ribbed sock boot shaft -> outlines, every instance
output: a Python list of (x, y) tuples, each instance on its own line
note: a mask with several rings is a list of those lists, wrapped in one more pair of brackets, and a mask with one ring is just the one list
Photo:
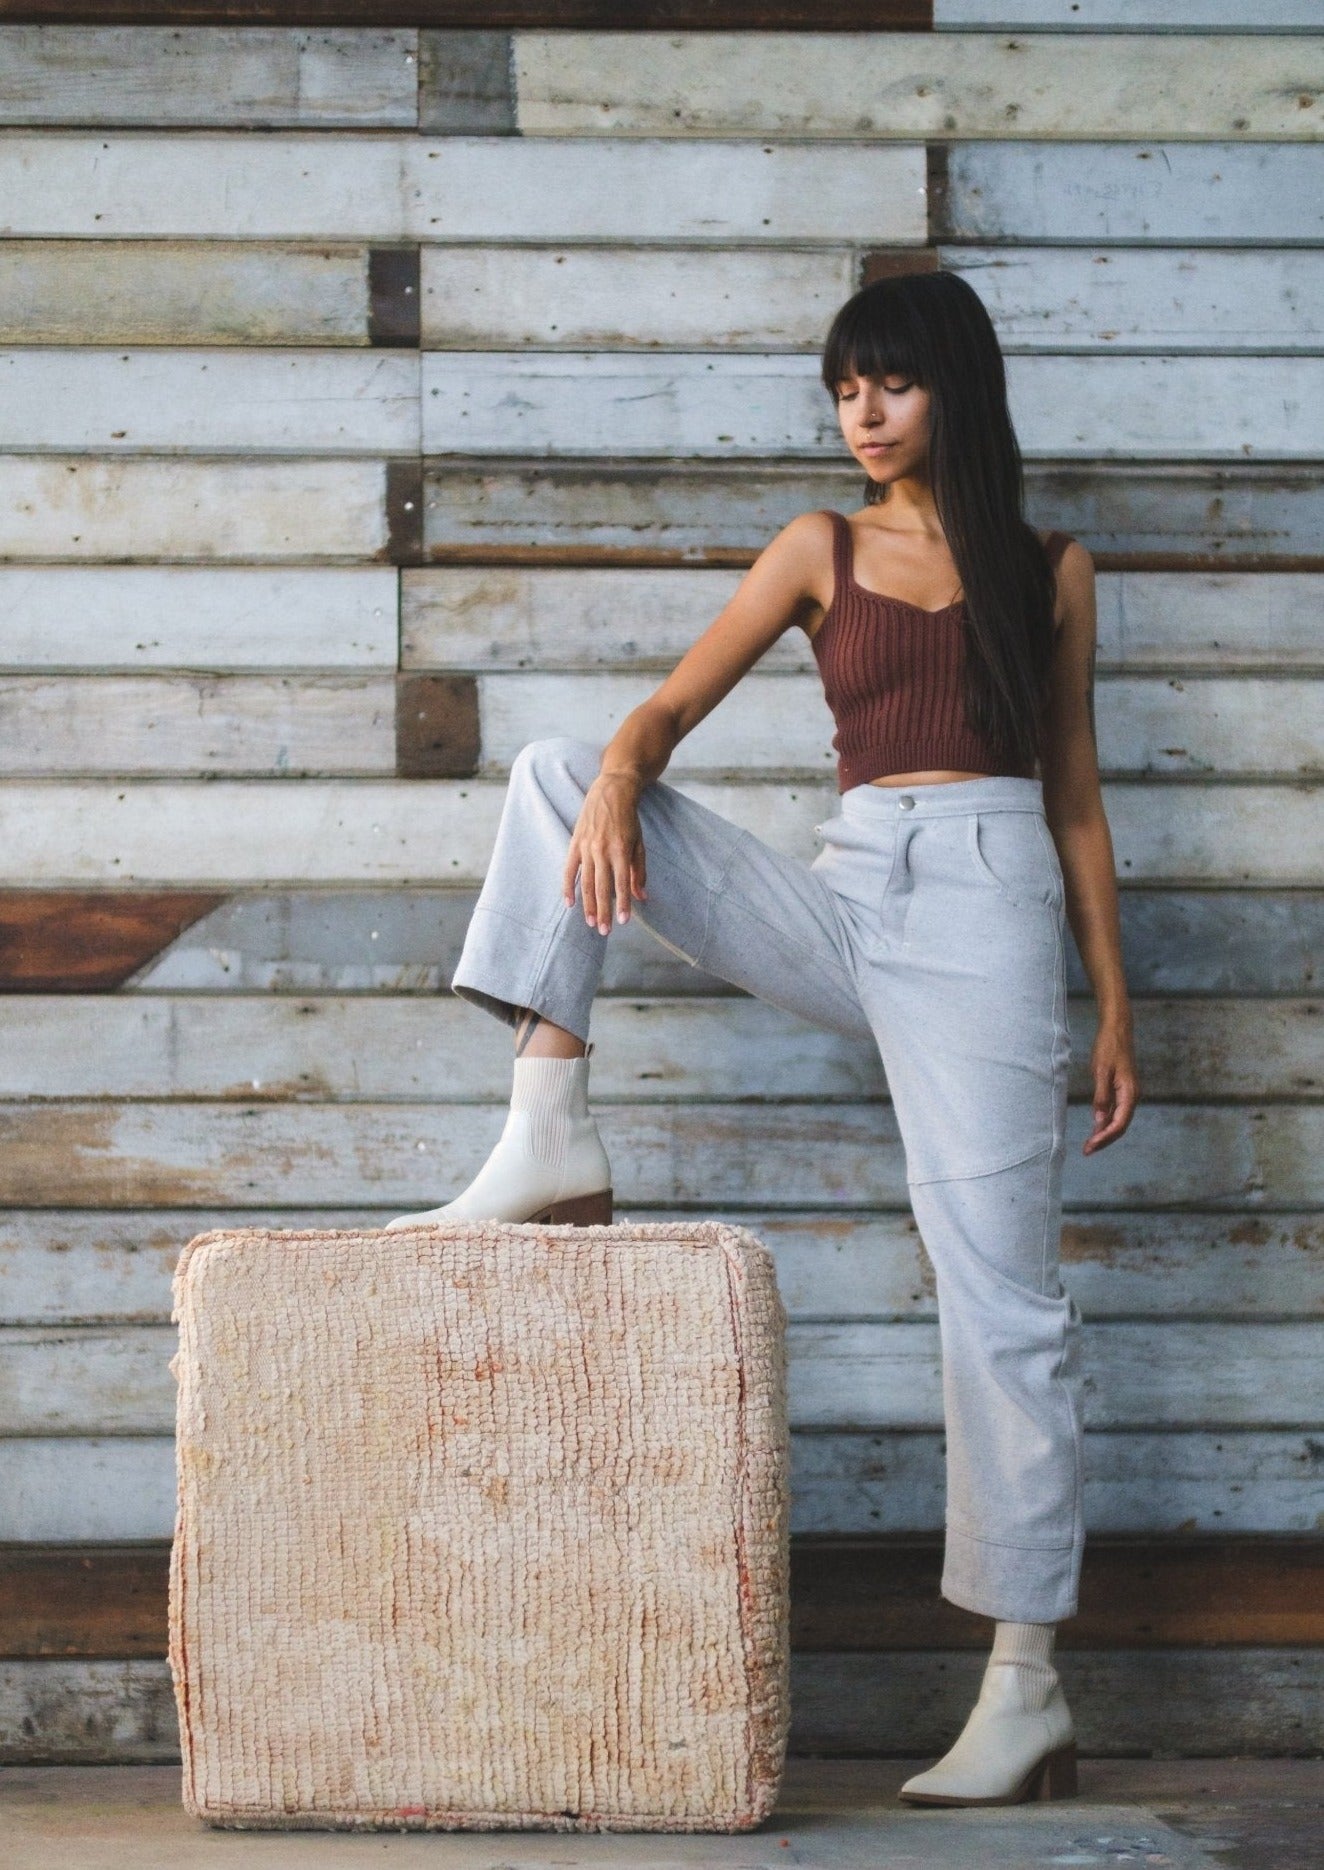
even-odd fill
[(519, 1056), (514, 1059), (510, 1109), (525, 1112), (528, 1118), (528, 1145), (536, 1159), (552, 1165), (562, 1159), (574, 1120), (587, 1117), (587, 1057)]
[(995, 1626), (994, 1640), (987, 1668), (1005, 1664), (1014, 1668), (1021, 1685), (1023, 1704), (1027, 1711), (1043, 1710), (1059, 1678), (1053, 1660), (1056, 1626), (1052, 1623), (1023, 1623), (998, 1621)]

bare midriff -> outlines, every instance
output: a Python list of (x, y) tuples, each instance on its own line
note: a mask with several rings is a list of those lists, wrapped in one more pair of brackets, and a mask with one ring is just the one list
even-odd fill
[(875, 778), (867, 782), (873, 785), (884, 786), (894, 786), (950, 782), (990, 776), (982, 773), (955, 771), (925, 771)]

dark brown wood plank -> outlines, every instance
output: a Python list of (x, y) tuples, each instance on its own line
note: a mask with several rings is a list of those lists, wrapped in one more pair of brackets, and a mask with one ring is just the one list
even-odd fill
[(446, 778), (474, 776), (482, 754), (477, 679), (470, 674), (410, 674), (397, 677), (396, 696), (396, 763), (399, 778)]
[(224, 894), (188, 892), (36, 891), (0, 891), (0, 990), (7, 992), (112, 991), (171, 944), (181, 932), (223, 903)]
[[(1324, 1548), (1318, 1540), (1295, 1536), (1246, 1535), (1156, 1538), (1096, 1537), (1088, 1541), (1082, 1571), (1080, 1612), (1059, 1626), (1059, 1648), (1081, 1651), (1192, 1648), (1319, 1646), (1324, 1643)], [(791, 1643), (805, 1654), (984, 1649), (991, 1643), (992, 1623), (940, 1598), (941, 1540), (926, 1534), (867, 1539), (799, 1538), (791, 1543)], [(0, 1546), (0, 1656), (118, 1659), (165, 1656), (169, 1544), (164, 1542), (134, 1545)]]
[(932, 0), (757, 0), (489, 0), (296, 0), (287, 6), (279, 0), (85, 0), (27, 0), (23, 5), (0, 0), (0, 21), (19, 23), (86, 23), (102, 25), (245, 25), (559, 29), (680, 30), (924, 31), (932, 28)]
[(159, 1657), (166, 1654), (169, 1542), (136, 1545), (0, 1546), (0, 1654), (7, 1658), (72, 1656), (107, 1658)]
[(420, 342), (420, 248), (415, 245), (402, 247), (375, 247), (368, 251), (369, 310), (368, 333), (370, 343), (376, 347), (417, 348)]
[[(1324, 1642), (1324, 1543), (1306, 1536), (1202, 1536), (1087, 1538), (1077, 1615), (1059, 1625), (1059, 1646), (1075, 1649), (1317, 1645)], [(792, 1648), (808, 1652), (987, 1647), (993, 1623), (948, 1603), (938, 1595), (942, 1545), (927, 1534), (886, 1538), (805, 1539), (792, 1542)]]

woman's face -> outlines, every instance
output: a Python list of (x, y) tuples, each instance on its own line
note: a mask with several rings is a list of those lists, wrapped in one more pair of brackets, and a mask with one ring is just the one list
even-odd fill
[(929, 442), (930, 392), (902, 374), (891, 371), (880, 377), (849, 376), (838, 381), (837, 413), (845, 441), (872, 480), (885, 484), (907, 475), (924, 474)]

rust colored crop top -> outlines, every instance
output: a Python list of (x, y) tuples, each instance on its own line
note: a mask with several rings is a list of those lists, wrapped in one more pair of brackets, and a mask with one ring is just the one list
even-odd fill
[[(899, 599), (867, 590), (854, 580), (851, 527), (843, 514), (826, 509), (834, 526), (834, 588), (831, 603), (810, 641), (836, 727), (831, 743), (838, 756), (838, 791), (894, 773), (943, 769), (1031, 777), (1035, 774), (975, 733), (964, 711), (961, 682), (964, 641), (964, 599), (932, 612)], [(1071, 536), (1053, 531), (1046, 542), (1050, 561), (1055, 569)]]

